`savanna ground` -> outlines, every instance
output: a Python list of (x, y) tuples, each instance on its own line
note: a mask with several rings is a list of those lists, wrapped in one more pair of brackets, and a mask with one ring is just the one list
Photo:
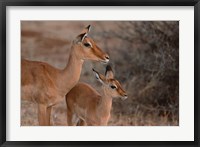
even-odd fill
[[(92, 27), (89, 36), (95, 40), (100, 48), (110, 55), (110, 63), (114, 70), (116, 79), (120, 81), (123, 87), (128, 92), (128, 99), (123, 101), (120, 99), (114, 99), (109, 125), (114, 126), (118, 125), (123, 126), (127, 125), (136, 126), (174, 126), (179, 125), (179, 23), (175, 21), (135, 21), (122, 21), (124, 22), (102, 21), (21, 21), (21, 57), (26, 59), (46, 62), (58, 68), (64, 68), (67, 63), (70, 49), (71, 43), (84, 27), (91, 23)], [(91, 69), (94, 68), (101, 73), (105, 72), (105, 65), (96, 62), (86, 61), (83, 66), (80, 81), (89, 83), (99, 91), (101, 91), (101, 85), (95, 79)], [(27, 126), (38, 125), (37, 112), (37, 104), (25, 101), (21, 101), (21, 126)], [(52, 125), (62, 126), (67, 124), (66, 121), (66, 105), (64, 99), (62, 100), (64, 101), (53, 107), (51, 118)]]

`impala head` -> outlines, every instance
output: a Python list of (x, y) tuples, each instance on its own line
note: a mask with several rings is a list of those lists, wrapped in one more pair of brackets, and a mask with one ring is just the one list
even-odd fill
[(100, 61), (104, 63), (107, 63), (109, 60), (109, 56), (99, 48), (93, 40), (89, 37), (88, 38), (88, 34), (90, 30), (91, 26), (89, 25), (79, 34), (73, 42), (74, 50), (76, 50), (77, 55), (80, 59), (85, 60), (90, 59), (88, 60)]
[(121, 84), (115, 79), (114, 78), (114, 74), (110, 66), (108, 65), (106, 68), (105, 76), (99, 73), (93, 69), (94, 74), (98, 81), (100, 81), (103, 85), (104, 89), (106, 90), (106, 94), (107, 94), (114, 98), (119, 97), (124, 100), (125, 99), (127, 98), (127, 94), (122, 88)]

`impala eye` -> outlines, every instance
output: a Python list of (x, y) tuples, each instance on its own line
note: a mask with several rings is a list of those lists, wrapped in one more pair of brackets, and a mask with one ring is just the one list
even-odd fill
[(109, 86), (113, 89), (116, 89), (116, 86), (113, 85)]
[(88, 43), (84, 43), (84, 46), (89, 47), (90, 47), (92, 46)]

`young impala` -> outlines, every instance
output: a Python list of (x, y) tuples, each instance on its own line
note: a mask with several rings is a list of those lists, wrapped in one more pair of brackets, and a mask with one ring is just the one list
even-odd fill
[(23, 59), (21, 62), (21, 84), (22, 88), (21, 93), (22, 99), (34, 101), (34, 102), (38, 103), (38, 113), (39, 125), (50, 125), (50, 117), (52, 106), (60, 102), (65, 96), (77, 83), (80, 77), (82, 67), (84, 60), (91, 60), (100, 61), (106, 63), (109, 61), (109, 56), (101, 50), (91, 38), (87, 36), (90, 29), (90, 25), (84, 29), (81, 34), (76, 37), (72, 44), (68, 62), (66, 66), (63, 70), (58, 69), (52, 66), (47, 63), (35, 61), (31, 61)]
[(127, 94), (126, 93), (122, 88), (120, 84), (114, 77), (112, 70), (110, 66), (107, 66), (105, 76), (104, 76), (93, 69), (94, 72), (97, 79), (98, 80), (102, 83), (102, 95), (100, 94), (93, 88), (89, 85), (85, 83), (78, 83), (75, 87), (70, 90), (66, 96), (67, 112), (67, 121), (69, 126), (76, 125), (86, 125), (90, 126), (107, 125), (110, 115), (110, 113), (112, 105), (112, 98), (121, 97), (122, 99), (126, 99), (127, 98)]

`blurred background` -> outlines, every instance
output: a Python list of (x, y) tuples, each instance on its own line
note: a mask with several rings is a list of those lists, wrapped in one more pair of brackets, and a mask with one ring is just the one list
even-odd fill
[[(89, 35), (96, 42), (99, 47), (110, 55), (110, 64), (114, 71), (116, 79), (121, 83), (123, 88), (128, 92), (128, 99), (123, 101), (120, 99), (113, 99), (113, 105), (109, 125), (114, 126), (175, 126), (179, 125), (179, 21), (21, 21), (21, 57), (26, 59), (46, 62), (56, 67), (61, 69), (66, 66), (71, 45), (71, 43), (77, 35), (79, 35), (83, 28), (90, 24), (92, 25)], [(101, 92), (101, 85), (95, 78), (91, 68), (93, 68), (103, 74), (107, 65), (96, 62), (86, 61), (83, 66), (80, 81), (91, 84), (97, 91)], [(38, 125), (37, 110), (37, 104), (31, 102), (23, 101), (21, 103), (21, 126), (29, 126)], [(53, 107), (51, 119), (52, 125), (62, 126), (66, 126), (66, 106), (64, 98), (62, 102)]]

